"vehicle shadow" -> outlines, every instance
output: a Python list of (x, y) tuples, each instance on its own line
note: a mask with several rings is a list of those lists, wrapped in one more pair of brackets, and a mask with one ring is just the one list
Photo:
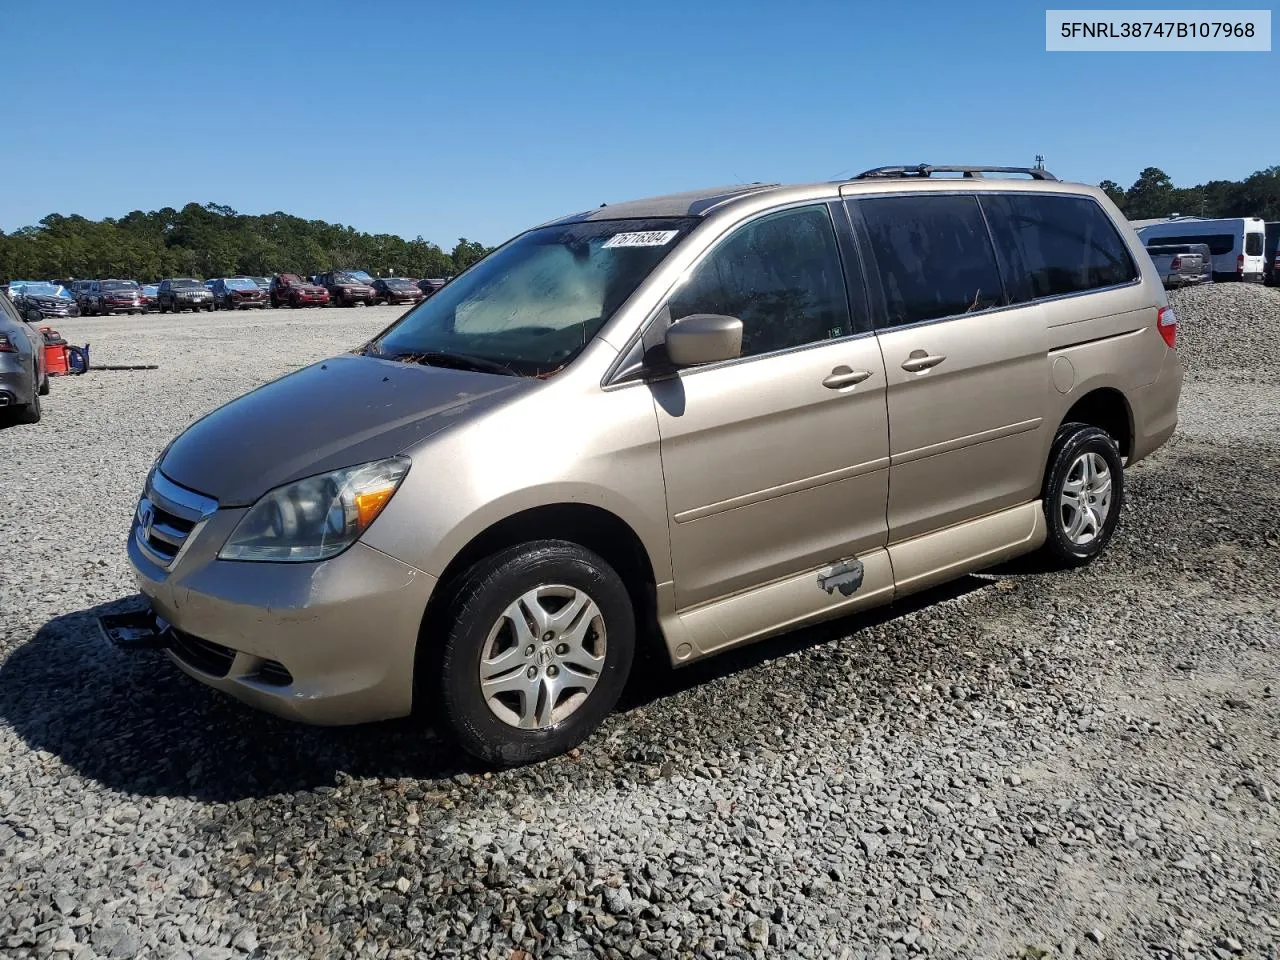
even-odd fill
[[(188, 678), (159, 650), (121, 650), (107, 641), (96, 624), (98, 616), (138, 608), (139, 598), (129, 597), (51, 619), (0, 665), (0, 716), (32, 750), (48, 752), (83, 776), (125, 793), (225, 802), (332, 786), (343, 777), (431, 781), (484, 771), (416, 718), (341, 728), (311, 727), (275, 718), (251, 709)], [(797, 630), (675, 670), (657, 656), (639, 660), (618, 709), (627, 712), (727, 675), (854, 634), (859, 630), (986, 587), (992, 580), (968, 576), (885, 608)]]

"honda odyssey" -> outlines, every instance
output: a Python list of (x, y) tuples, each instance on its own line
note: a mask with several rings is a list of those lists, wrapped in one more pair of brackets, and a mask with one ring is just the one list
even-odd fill
[(1150, 259), (1122, 215), (1098, 188), (1058, 181), (1040, 168), (880, 167), (846, 181), (796, 186), (749, 184), (601, 206), (538, 226), (510, 240), (357, 349), (286, 375), (203, 417), (168, 445), (146, 479), (127, 550), (169, 656), (190, 676), (259, 708), (310, 723), (346, 724), (430, 711), (461, 748), (494, 765), (552, 757), (582, 741), (614, 708), (640, 644), (651, 644), (676, 667), (811, 622), (846, 615), (1035, 550), (1064, 567), (1089, 563), (1111, 540), (1124, 502), (1124, 470), (1162, 445), (1175, 429), (1181, 380), (1174, 316)]

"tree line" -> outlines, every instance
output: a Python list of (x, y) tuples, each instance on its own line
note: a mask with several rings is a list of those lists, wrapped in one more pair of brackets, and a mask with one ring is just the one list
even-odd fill
[[(420, 277), (454, 276), (489, 251), (484, 245), (461, 237), (449, 252), (419, 236), (411, 241), (392, 234), (368, 234), (343, 225), (299, 218), (282, 212), (260, 215), (241, 214), (226, 205), (189, 203), (180, 210), (168, 207), (153, 212), (134, 211), (119, 219), (90, 220), (77, 215), (50, 214), (35, 225), (0, 234), (0, 280), (115, 277), (153, 280), (168, 276), (210, 277), (291, 272), (307, 275), (338, 268), (364, 269), (377, 275), (393, 274)], [(1128, 189), (1109, 179), (1099, 185), (1130, 219), (1159, 218), (1175, 213), (1207, 217), (1259, 216), (1268, 220), (1280, 220), (1280, 166), (1271, 166), (1240, 181), (1216, 180), (1190, 187), (1176, 187), (1165, 171), (1148, 166)]]
[(1125, 189), (1112, 180), (1105, 180), (1098, 185), (1116, 203), (1127, 218), (1132, 220), (1161, 218), (1174, 214), (1211, 218), (1230, 217), (1259, 217), (1269, 221), (1280, 221), (1280, 166), (1273, 166), (1258, 171), (1241, 181), (1216, 180), (1190, 187), (1176, 187), (1169, 176), (1157, 167), (1147, 167), (1129, 188)]
[(289, 272), (307, 275), (338, 269), (364, 269), (373, 274), (424, 277), (452, 277), (487, 253), (490, 248), (462, 237), (449, 252), (420, 236), (411, 241), (395, 235), (362, 233), (349, 226), (299, 218), (280, 212), (261, 215), (240, 214), (228, 206), (188, 204), (179, 210), (168, 207), (153, 212), (134, 211), (119, 219), (88, 220), (82, 216), (51, 214), (35, 225), (0, 234), (0, 279), (131, 278), (147, 281), (174, 276), (205, 278), (238, 275), (258, 276)]

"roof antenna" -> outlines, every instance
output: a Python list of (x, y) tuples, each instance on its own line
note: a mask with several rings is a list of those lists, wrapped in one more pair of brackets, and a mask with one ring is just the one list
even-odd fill
[(602, 202), (600, 205), (600, 208), (603, 208), (607, 206), (607, 203)]
[(1045, 170), (1045, 156), (1041, 154), (1036, 154), (1035, 157), (1036, 162), (1035, 169), (1041, 170)]

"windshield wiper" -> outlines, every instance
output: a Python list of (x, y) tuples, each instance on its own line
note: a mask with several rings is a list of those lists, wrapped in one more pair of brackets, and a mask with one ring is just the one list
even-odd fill
[(383, 353), (375, 348), (369, 354), (379, 358), (402, 362), (420, 363), (425, 365), (492, 373), (511, 376), (518, 376), (517, 372), (511, 367), (496, 361), (470, 355), (441, 351), (408, 351), (391, 354)]

